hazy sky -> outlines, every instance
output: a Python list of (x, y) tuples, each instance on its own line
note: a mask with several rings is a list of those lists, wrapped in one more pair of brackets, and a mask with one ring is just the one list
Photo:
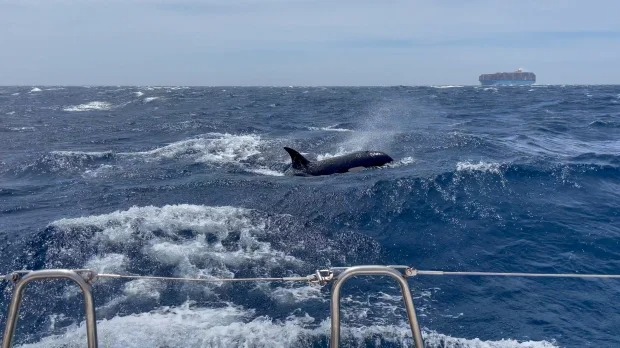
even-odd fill
[(90, 0), (0, 0), (0, 85), (312, 85), (405, 85), (478, 84), (478, 74), (523, 68), (536, 73), (539, 84), (620, 84), (620, 0), (435, 0), (420, 1), (404, 0)]

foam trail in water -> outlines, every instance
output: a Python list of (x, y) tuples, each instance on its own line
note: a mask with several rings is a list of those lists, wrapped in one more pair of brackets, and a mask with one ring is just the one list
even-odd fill
[[(314, 318), (307, 315), (290, 316), (285, 321), (275, 321), (265, 317), (256, 317), (253, 311), (229, 304), (222, 308), (201, 308), (188, 301), (181, 307), (165, 307), (146, 313), (114, 317), (108, 320), (101, 320), (98, 324), (99, 345), (106, 347), (234, 347), (267, 347), (271, 348), (312, 347), (320, 342), (327, 343), (331, 324), (326, 320), (316, 323)], [(343, 327), (341, 333), (341, 342), (348, 347), (377, 347), (386, 344), (405, 346), (412, 346), (411, 335), (406, 323), (399, 325), (375, 325), (368, 327), (353, 327), (349, 325)], [(485, 341), (478, 339), (455, 338), (434, 332), (424, 331), (425, 347), (436, 348), (548, 348), (557, 347), (553, 342), (543, 341), (533, 341), (519, 342), (515, 340)], [(36, 343), (23, 345), (20, 347), (83, 347), (86, 341), (86, 335), (83, 322), (79, 327), (70, 327), (65, 334), (47, 337)]]

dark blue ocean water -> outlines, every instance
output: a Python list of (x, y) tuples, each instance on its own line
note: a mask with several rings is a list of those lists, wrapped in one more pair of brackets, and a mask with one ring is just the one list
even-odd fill
[[(404, 264), (424, 270), (620, 274), (620, 86), (546, 86), (493, 88), (449, 87), (293, 88), (0, 87), (0, 274), (20, 269), (63, 268), (90, 268), (109, 273), (196, 277), (306, 276), (318, 268), (362, 264)], [(100, 280), (94, 285), (101, 347), (326, 347), (329, 334), (329, 289), (300, 284), (263, 283), (202, 285), (139, 280), (130, 281)], [(593, 280), (456, 277), (417, 277), (410, 281), (428, 347), (620, 347), (620, 280)], [(388, 281), (373, 277), (346, 285), (343, 305), (344, 345), (351, 347), (412, 347), (397, 287)], [(82, 347), (85, 343), (81, 296), (76, 287), (61, 281), (29, 286), (16, 339), (27, 347)], [(366, 149), (384, 151), (396, 159), (389, 167), (323, 177), (283, 176), (290, 161), (282, 146), (292, 147), (315, 159)], [(4, 281), (0, 312), (3, 328), (12, 287)]]

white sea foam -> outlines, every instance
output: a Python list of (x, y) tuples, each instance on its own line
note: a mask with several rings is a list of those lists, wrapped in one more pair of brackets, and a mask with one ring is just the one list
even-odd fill
[(308, 127), (309, 130), (318, 131), (323, 131), (342, 132), (352, 132), (354, 131), (349, 129), (343, 128), (336, 128), (337, 125), (331, 125), (333, 126), (321, 127)]
[(93, 101), (88, 103), (72, 106), (67, 107), (63, 109), (64, 111), (73, 112), (82, 112), (87, 111), (98, 110), (102, 111), (109, 110), (112, 108), (112, 104), (108, 103), (109, 102), (97, 101)]
[(133, 297), (142, 302), (145, 299), (152, 299), (159, 300), (161, 293), (167, 287), (161, 281), (149, 279), (137, 279), (128, 282), (124, 285), (123, 289), (123, 293), (126, 298), (124, 299), (129, 299)]
[(41, 92), (42, 90), (40, 88), (34, 87), (30, 92), (30, 93)]
[(504, 339), (496, 341), (485, 341), (477, 338), (471, 339), (451, 337), (434, 331), (425, 332), (425, 346), (429, 348), (474, 348), (547, 348), (560, 347), (553, 341), (525, 341), (521, 342), (511, 339)]
[(119, 168), (118, 166), (104, 164), (94, 169), (87, 169), (82, 175), (82, 177), (87, 178), (92, 178), (105, 177), (110, 175), (116, 173)]
[(456, 170), (460, 172), (486, 172), (496, 174), (501, 174), (501, 164), (492, 162), (483, 162), (481, 161), (477, 163), (467, 162), (458, 162), (456, 166)]
[(9, 111), (11, 112), (7, 112), (6, 115), (13, 115), (17, 112), (13, 111)]
[[(264, 316), (253, 319), (253, 311), (231, 306), (216, 309), (206, 308), (195, 308), (189, 304), (179, 307), (163, 307), (156, 311), (125, 316), (99, 321), (98, 330), (100, 346), (107, 347), (260, 347), (293, 347), (305, 341), (305, 336), (313, 336), (312, 330), (304, 330), (300, 325), (305, 318), (291, 318), (283, 322), (274, 322)], [(83, 347), (86, 341), (84, 327), (76, 328), (72, 327), (66, 334), (46, 337), (38, 343), (24, 345), (21, 347)]]
[[(79, 170), (92, 165), (98, 161), (105, 160), (114, 156), (112, 152), (94, 152), (72, 151), (52, 151), (38, 162), (31, 165), (36, 166), (43, 163), (46, 167), (46, 170), (49, 170), (53, 172)], [(86, 176), (90, 176), (98, 174), (97, 173), (85, 173)], [(105, 169), (101, 168), (98, 170), (102, 171)]]
[(271, 176), (282, 176), (286, 175), (282, 172), (281, 172), (267, 168), (252, 168), (247, 170), (250, 172), (251, 172), (262, 175)]
[(144, 103), (148, 103), (158, 99), (161, 97), (146, 97), (148, 98), (144, 98)]
[(83, 151), (68, 151), (60, 150), (58, 151), (51, 151), (50, 153), (54, 155), (70, 157), (104, 157), (109, 156), (113, 154), (111, 151), (95, 151), (91, 152)]
[[(80, 169), (90, 165), (83, 174), (84, 177), (96, 177), (114, 172), (121, 167), (122, 161), (135, 160), (150, 162), (165, 160), (187, 160), (197, 163), (228, 164), (233, 165), (247, 171), (263, 175), (278, 176), (283, 175), (283, 173), (270, 169), (261, 161), (265, 159), (254, 157), (260, 154), (266, 142), (256, 135), (238, 135), (214, 133), (210, 133), (196, 138), (178, 141), (152, 150), (137, 152), (124, 152), (116, 153), (109, 151), (96, 151), (92, 152), (80, 151), (53, 151), (44, 160), (52, 165), (52, 170)], [(108, 159), (116, 159), (120, 161), (119, 165), (111, 165), (107, 163), (99, 163), (97, 168), (92, 167), (93, 161), (105, 160)]]
[(9, 127), (8, 129), (12, 131), (24, 132), (27, 131), (33, 131), (36, 129), (33, 127), (29, 127), (26, 126), (22, 127)]
[(140, 97), (144, 95), (144, 93), (140, 91), (136, 91), (138, 92), (134, 92), (137, 97)]
[(266, 291), (271, 298), (279, 302), (284, 303), (298, 303), (306, 301), (310, 299), (320, 299), (324, 302), (328, 302), (328, 299), (322, 295), (320, 287), (312, 285), (308, 285), (302, 286), (295, 285), (290, 287), (282, 287), (274, 289), (270, 291)]
[(129, 153), (121, 153), (121, 155), (132, 156), (141, 156), (148, 160), (174, 159), (175, 158), (188, 157), (199, 163), (238, 163), (260, 153), (260, 147), (264, 144), (259, 135), (238, 135), (214, 133), (210, 133), (201, 137), (177, 142), (150, 151)]
[(461, 85), (442, 85), (438, 86), (431, 86), (431, 87), (439, 89), (454, 88), (462, 88), (465, 86)]
[[(270, 233), (266, 217), (253, 210), (231, 207), (212, 207), (196, 205), (170, 205), (162, 207), (136, 207), (108, 214), (60, 220), (53, 222), (57, 239), (63, 231), (69, 242), (87, 231), (96, 231), (93, 237), (75, 242), (81, 248), (86, 244), (96, 248), (100, 255), (90, 257), (83, 265), (103, 272), (120, 272), (136, 258), (145, 259), (164, 268), (173, 267), (177, 276), (234, 276), (230, 268), (248, 269), (243, 263), (260, 269), (289, 268), (292, 258), (256, 238)], [(98, 322), (99, 344), (105, 347), (164, 347), (173, 346), (202, 347), (309, 347), (329, 336), (329, 320), (316, 320), (298, 309), (280, 321), (257, 315), (253, 310), (227, 303), (217, 308), (199, 307), (189, 301), (179, 306), (165, 307), (130, 315), (114, 315), (114, 311)], [(365, 346), (369, 340), (407, 346), (412, 344), (407, 324), (400, 322), (394, 325), (384, 324), (346, 325), (342, 331), (342, 340), (349, 346)], [(145, 301), (158, 302), (168, 283), (141, 279), (125, 283), (121, 290), (122, 294), (97, 310), (106, 312), (125, 302), (133, 304)], [(350, 309), (345, 311), (345, 318), (354, 318), (356, 308), (361, 319), (369, 318), (368, 303), (374, 304), (371, 311), (394, 318), (402, 298), (385, 293), (370, 295), (348, 296), (344, 299)], [(451, 337), (432, 332), (424, 332), (428, 347), (494, 347), (507, 348), (518, 347), (547, 348), (555, 345), (545, 341), (521, 343), (513, 340), (487, 341)], [(310, 300), (326, 301), (326, 295), (321, 293), (319, 287), (288, 285), (274, 289), (266, 285), (259, 285), (272, 299), (285, 304), (295, 304)], [(64, 327), (63, 334), (48, 336), (36, 343), (22, 345), (22, 347), (82, 347), (86, 339), (83, 323)], [(239, 233), (237, 248), (223, 247), (222, 242), (232, 233)], [(76, 253), (71, 247), (71, 243), (61, 243), (62, 253), (73, 257)], [(140, 245), (126, 254), (115, 252), (128, 245)], [(190, 236), (182, 231), (193, 231)], [(77, 296), (76, 291), (66, 296)]]
[(85, 268), (94, 270), (100, 273), (113, 272), (122, 272), (125, 268), (128, 261), (127, 257), (125, 255), (116, 253), (111, 253), (104, 256), (94, 255), (84, 266)]
[[(295, 258), (277, 250), (273, 250), (268, 242), (259, 241), (257, 237), (263, 236), (266, 232), (265, 227), (266, 221), (251, 210), (231, 207), (214, 207), (182, 204), (159, 207), (133, 207), (125, 211), (118, 211), (108, 214), (59, 220), (52, 223), (54, 227), (68, 234), (94, 229), (98, 232), (91, 238), (82, 242), (96, 245), (103, 255), (88, 262), (105, 265), (119, 259), (115, 258), (110, 259), (107, 253), (116, 254), (115, 250), (119, 247), (136, 243), (142, 245), (138, 254), (124, 255), (129, 258), (145, 258), (163, 265), (173, 267), (178, 276), (206, 276), (229, 277), (235, 276), (230, 270), (248, 262), (270, 269), (278, 265), (287, 264), (292, 265), (298, 262)], [(231, 234), (238, 234), (234, 249), (229, 244), (226, 248), (222, 243)], [(184, 238), (177, 237), (184, 231), (191, 231), (192, 235)], [(67, 250), (67, 254), (71, 254), (72, 250)]]
[[(298, 347), (311, 347), (317, 340), (329, 338), (330, 324), (326, 319), (318, 323), (308, 315), (289, 316), (286, 320), (273, 320), (267, 317), (256, 317), (254, 311), (230, 304), (221, 308), (201, 308), (188, 301), (184, 305), (176, 307), (163, 307), (152, 312), (115, 317), (98, 321), (99, 345), (105, 347), (236, 347), (267, 347), (271, 348)], [(377, 325), (358, 327), (347, 325), (341, 329), (341, 342), (347, 346), (354, 347), (366, 347), (369, 340), (377, 345), (383, 342), (412, 347), (413, 342), (406, 323), (398, 325)], [(478, 339), (455, 338), (432, 331), (424, 330), (425, 347), (436, 348), (546, 348), (558, 347), (553, 342), (543, 341), (530, 341), (520, 342), (509, 339), (494, 341), (485, 341)], [(64, 334), (49, 336), (36, 343), (22, 345), (23, 348), (30, 347), (83, 347), (87, 339), (83, 322), (79, 327), (70, 326)]]
[(399, 160), (390, 163), (386, 166), (393, 168), (404, 166), (407, 166), (412, 164), (415, 163), (415, 159), (414, 158), (409, 156), (410, 157), (405, 157)]

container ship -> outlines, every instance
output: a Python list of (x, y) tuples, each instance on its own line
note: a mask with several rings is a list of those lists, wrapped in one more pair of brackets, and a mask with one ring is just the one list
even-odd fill
[(513, 86), (530, 85), (535, 83), (536, 79), (536, 75), (531, 72), (525, 72), (521, 69), (516, 70), (518, 71), (512, 72), (501, 72), (490, 74), (484, 74), (480, 75), (479, 80), (482, 86)]

